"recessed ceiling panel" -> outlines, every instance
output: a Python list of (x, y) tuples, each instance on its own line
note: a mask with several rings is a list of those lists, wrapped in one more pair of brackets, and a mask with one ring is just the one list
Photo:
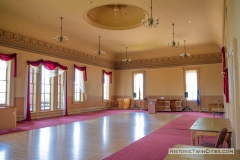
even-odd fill
[(114, 30), (124, 30), (136, 28), (140, 26), (142, 26), (142, 21), (145, 17), (147, 14), (144, 10), (136, 6), (123, 4), (109, 4), (107, 5), (99, 6), (91, 9), (86, 12), (85, 13), (85, 20), (90, 24), (96, 27), (105, 29)]

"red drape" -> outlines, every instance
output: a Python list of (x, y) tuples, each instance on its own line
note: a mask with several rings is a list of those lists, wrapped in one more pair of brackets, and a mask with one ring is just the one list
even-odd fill
[(110, 84), (112, 84), (112, 72), (106, 72), (104, 69), (103, 71), (103, 76), (102, 83), (106, 82), (105, 81), (104, 78), (104, 74), (111, 76), (110, 77)]
[(229, 94), (228, 79), (228, 69), (226, 68), (225, 55), (225, 49), (226, 48), (222, 47), (222, 65), (223, 69), (222, 67), (224, 75), (222, 76), (224, 76), (223, 79), (223, 84), (224, 94), (226, 99), (226, 103), (229, 103)]
[(65, 81), (66, 89), (66, 100), (65, 104), (66, 102), (65, 116), (69, 115), (68, 114), (67, 109), (68, 111), (67, 104), (67, 70), (68, 68), (62, 65), (57, 62), (48, 61), (48, 60), (45, 61), (41, 59), (42, 60), (34, 61), (27, 61), (28, 67), (28, 77), (27, 82), (28, 80), (27, 96), (27, 107), (26, 120), (31, 120), (30, 109), (30, 96), (29, 98), (30, 90), (30, 66), (28, 65), (37, 66), (41, 64), (43, 65), (45, 69), (52, 70), (53, 70), (57, 67), (58, 67), (63, 70), (66, 70), (66, 83)]
[(14, 58), (14, 66), (13, 77), (16, 77), (17, 73), (17, 54), (16, 53), (12, 54), (8, 54), (0, 53), (0, 60), (4, 61), (8, 61)]
[(87, 75), (86, 66), (82, 67), (76, 66), (74, 63), (74, 80), (75, 78), (75, 69), (77, 69), (84, 72), (84, 81), (87, 81)]

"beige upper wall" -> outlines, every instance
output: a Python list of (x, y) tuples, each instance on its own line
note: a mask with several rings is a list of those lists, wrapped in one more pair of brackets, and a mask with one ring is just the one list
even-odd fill
[[(199, 87), (201, 96), (221, 96), (223, 93), (223, 82), (221, 72), (222, 68), (222, 64), (210, 64), (204, 65), (188, 66), (183, 68), (179, 67), (173, 68), (147, 69), (143, 69), (145, 72), (146, 92), (145, 90), (146, 96), (182, 96), (185, 91), (184, 86), (184, 69), (199, 69)], [(132, 96), (132, 92), (133, 92), (132, 88), (133, 78), (132, 74), (134, 70), (116, 70), (116, 95), (121, 97), (122, 96)]]
[(222, 64), (216, 64), (212, 65), (208, 64), (200, 67), (200, 82), (201, 94), (204, 95), (210, 95), (208, 96), (215, 95), (222, 95), (223, 93), (223, 77), (221, 73), (222, 71)]
[(183, 84), (183, 71), (181, 68), (177, 68), (173, 69), (169, 68), (171, 69), (154, 69), (150, 70), (146, 69), (146, 95), (151, 96), (159, 96), (163, 95), (164, 96), (179, 96), (183, 95), (183, 89), (184, 91)]

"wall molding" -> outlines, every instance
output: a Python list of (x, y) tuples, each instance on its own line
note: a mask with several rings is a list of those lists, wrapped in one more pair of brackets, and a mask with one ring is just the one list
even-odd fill
[(196, 54), (189, 56), (191, 57), (186, 57), (186, 58), (178, 56), (172, 57), (167, 57), (148, 59), (137, 60), (133, 60), (130, 62), (126, 63), (121, 61), (122, 62), (116, 62), (116, 64), (115, 69), (118, 70), (131, 69), (150, 68), (170, 67), (175, 66), (197, 65), (202, 64), (222, 63), (222, 55), (219, 51), (219, 53), (214, 53)]
[(32, 37), (17, 33), (4, 29), (0, 28), (0, 45), (3, 46), (17, 49), (31, 52), (35, 53), (49, 56), (58, 58), (65, 59), (72, 61), (79, 62), (92, 65), (106, 68), (113, 69), (115, 68), (115, 62), (92, 55), (76, 50), (61, 46)]
[(196, 65), (203, 64), (222, 63), (222, 56), (221, 52), (214, 52), (199, 54), (195, 54), (185, 58), (180, 56), (168, 57), (145, 59), (131, 60), (133, 61), (127, 63), (120, 61), (117, 62), (109, 60), (93, 55), (77, 50), (65, 47), (48, 42), (45, 40), (40, 40), (34, 37), (30, 37), (29, 35), (25, 35), (22, 33), (17, 33), (17, 31), (13, 31), (5, 29), (0, 27), (0, 46), (4, 46), (6, 47), (13, 48), (21, 50), (49, 56), (82, 63), (111, 69), (119, 70), (134, 69), (151, 68), (170, 67), (177, 66)]

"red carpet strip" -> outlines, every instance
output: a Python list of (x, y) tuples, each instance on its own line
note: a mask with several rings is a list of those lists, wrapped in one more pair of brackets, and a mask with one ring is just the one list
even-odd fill
[[(212, 118), (212, 114), (210, 113), (194, 112), (180, 112), (176, 113), (172, 113), (175, 114), (184, 114), (183, 115), (170, 122), (164, 126), (159, 129), (140, 139), (124, 148), (113, 154), (103, 159), (106, 160), (160, 160), (164, 159), (167, 155), (168, 153), (168, 149), (173, 147), (176, 143), (177, 144), (191, 145), (191, 133), (190, 128), (196, 120), (200, 117), (207, 117)], [(206, 141), (210, 141), (215, 142), (215, 138), (212, 137), (208, 138), (204, 140)], [(171, 114), (169, 113), (156, 113), (159, 114)]]

